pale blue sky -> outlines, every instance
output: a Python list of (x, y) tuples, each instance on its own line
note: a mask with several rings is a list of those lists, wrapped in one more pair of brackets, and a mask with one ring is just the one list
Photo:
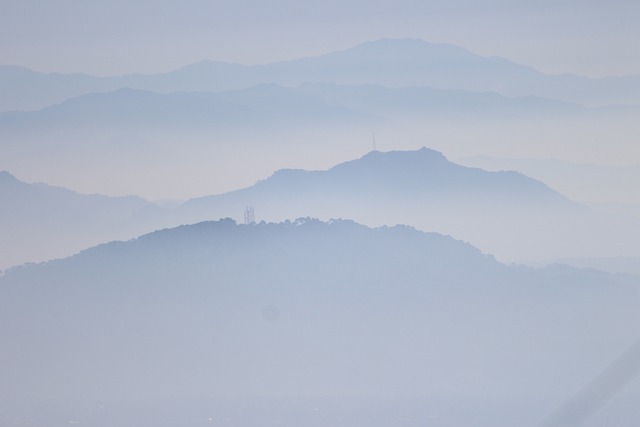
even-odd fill
[(430, 41), (457, 44), (480, 54), (503, 56), (550, 73), (572, 73), (593, 76), (640, 74), (640, 3), (636, 0), (451, 0), (447, 1), (403, 0), (376, 2), (369, 0), (214, 0), (109, 0), (0, 0), (0, 63), (22, 65), (42, 71), (82, 72), (103, 75), (137, 72), (149, 73), (168, 70), (204, 59), (213, 59), (252, 64), (319, 54), (350, 47), (365, 41), (387, 37), (415, 37)]

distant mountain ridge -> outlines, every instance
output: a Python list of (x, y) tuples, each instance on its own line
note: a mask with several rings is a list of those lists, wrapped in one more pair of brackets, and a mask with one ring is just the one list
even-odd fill
[(15, 131), (28, 134), (52, 128), (68, 128), (107, 127), (111, 130), (116, 129), (159, 127), (198, 129), (241, 129), (245, 127), (259, 128), (287, 124), (295, 128), (310, 124), (334, 124), (367, 125), (424, 118), (467, 118), (544, 117), (553, 117), (559, 114), (596, 114), (598, 110), (583, 108), (576, 104), (535, 97), (507, 97), (495, 93), (415, 87), (392, 89), (371, 85), (343, 86), (331, 84), (306, 84), (296, 87), (287, 87), (275, 84), (261, 84), (244, 89), (218, 92), (178, 92), (165, 94), (146, 90), (124, 88), (111, 92), (82, 95), (37, 111), (0, 113), (0, 132), (10, 133)]
[(629, 202), (640, 209), (640, 194), (633, 193), (632, 189), (640, 188), (640, 164), (621, 166), (607, 166), (569, 162), (555, 159), (529, 159), (507, 158), (495, 158), (483, 156), (461, 159), (462, 163), (479, 167), (488, 170), (498, 170), (507, 168), (517, 170), (529, 176), (545, 182), (566, 195), (572, 195), (576, 199), (582, 202), (603, 203), (611, 203), (626, 193), (635, 195)]
[(41, 110), (30, 112), (10, 112), (0, 113), (0, 130), (7, 132), (31, 132), (51, 128), (74, 128), (103, 127), (110, 129), (147, 128), (164, 128), (189, 129), (200, 128), (235, 129), (245, 127), (263, 127), (293, 122), (300, 127), (310, 122), (317, 123), (329, 122), (346, 123), (372, 122), (374, 116), (350, 110), (347, 106), (332, 104), (317, 96), (295, 89), (272, 84), (260, 84), (246, 89), (216, 93), (200, 92), (178, 92), (166, 94), (137, 89), (125, 88), (105, 93), (95, 93), (79, 96)]
[[(227, 193), (190, 200), (174, 209), (163, 209), (137, 197), (117, 198), (83, 195), (65, 189), (21, 182), (7, 172), (0, 174), (0, 194), (4, 207), (0, 214), (0, 226), (6, 238), (1, 242), (3, 268), (29, 261), (41, 261), (73, 253), (90, 245), (119, 238), (128, 238), (160, 228), (224, 217), (239, 217), (247, 206), (255, 205), (259, 219), (278, 221), (308, 215), (324, 218), (353, 218), (372, 225), (410, 223), (425, 214), (416, 224), (426, 231), (438, 230), (437, 221), (431, 224), (424, 219), (463, 206), (495, 210), (494, 204), (517, 215), (521, 208), (513, 209), (522, 204), (532, 209), (544, 211), (548, 204), (565, 209), (573, 204), (543, 184), (513, 172), (486, 172), (453, 164), (437, 151), (423, 148), (412, 152), (371, 152), (359, 159), (337, 165), (326, 171), (282, 170), (248, 188)], [(439, 230), (454, 235), (455, 228), (444, 227)]]
[[(502, 260), (513, 261), (537, 261), (557, 258), (614, 256), (620, 254), (636, 256), (640, 229), (626, 219), (597, 213), (588, 207), (574, 202), (540, 182), (513, 171), (489, 172), (452, 163), (441, 153), (424, 147), (414, 151), (371, 152), (358, 159), (342, 163), (326, 170), (310, 171), (295, 169), (282, 169), (249, 187), (221, 194), (192, 199), (175, 208), (165, 209), (141, 201), (133, 207), (116, 209), (107, 197), (104, 202), (90, 203), (93, 199), (70, 192), (69, 202), (39, 197), (29, 207), (19, 189), (30, 190), (30, 185), (15, 186), (16, 202), (7, 199), (3, 223), (12, 237), (4, 242), (5, 268), (18, 262), (43, 260), (48, 258), (25, 259), (20, 253), (49, 245), (43, 253), (52, 256), (68, 255), (89, 245), (119, 238), (127, 238), (156, 229), (227, 217), (240, 219), (247, 206), (254, 206), (257, 221), (279, 222), (298, 217), (312, 216), (324, 220), (347, 218), (371, 226), (410, 224), (424, 231), (434, 231), (467, 241)], [(24, 247), (18, 251), (13, 248), (21, 243)], [(25, 207), (20, 211), (20, 199)]]
[(119, 197), (110, 197), (99, 195), (85, 195), (63, 188), (40, 184), (31, 184), (22, 182), (6, 171), (0, 171), (0, 198), (2, 205), (0, 212), (0, 270), (10, 266), (30, 261), (43, 261), (67, 255), (103, 241), (134, 236), (145, 229), (138, 220), (148, 215), (158, 215), (160, 208), (137, 196)]
[[(635, 239), (640, 237), (632, 222), (613, 220), (567, 198), (540, 182), (513, 171), (488, 172), (480, 169), (466, 167), (450, 162), (441, 153), (425, 148), (414, 151), (371, 152), (359, 159), (343, 163), (323, 171), (281, 170), (250, 187), (222, 194), (189, 200), (174, 212), (183, 222), (190, 223), (218, 217), (238, 217), (247, 206), (254, 206), (257, 218), (273, 222), (308, 215), (325, 220), (333, 218), (348, 218), (370, 226), (410, 224), (426, 231), (435, 231), (468, 241), (503, 260), (509, 261), (562, 258), (564, 253), (636, 253)], [(617, 239), (624, 230), (626, 238)]]
[(591, 105), (631, 104), (640, 105), (640, 76), (614, 77), (602, 79), (591, 79), (569, 75), (555, 76), (545, 75), (530, 67), (519, 65), (502, 58), (478, 56), (456, 46), (430, 43), (414, 39), (383, 39), (362, 44), (353, 48), (320, 56), (262, 65), (248, 66), (212, 61), (205, 61), (187, 66), (168, 73), (149, 75), (134, 74), (117, 77), (96, 77), (78, 74), (39, 73), (16, 66), (0, 66), (0, 91), (3, 95), (0, 111), (33, 110), (57, 103), (69, 98), (93, 92), (106, 92), (126, 87), (165, 93), (181, 91), (219, 91), (246, 88), (263, 82), (294, 86), (309, 82), (321, 82), (347, 85), (360, 84), (373, 84), (391, 87), (428, 86), (443, 89), (458, 89), (476, 91), (493, 91), (509, 96), (525, 96), (532, 95)]
[[(514, 207), (521, 201), (526, 204), (556, 203), (570, 209), (581, 208), (577, 205), (542, 183), (513, 171), (488, 172), (481, 169), (462, 166), (451, 162), (440, 152), (423, 147), (413, 151), (370, 152), (358, 159), (345, 162), (323, 171), (311, 171), (292, 169), (278, 170), (270, 177), (250, 187), (219, 195), (208, 196), (187, 201), (183, 207), (205, 207), (208, 211), (218, 202), (226, 199), (270, 205), (269, 200), (273, 200), (273, 206), (285, 201), (276, 197), (290, 198), (293, 203), (300, 200), (327, 197), (335, 197), (347, 204), (351, 201), (366, 200), (372, 201), (382, 198), (394, 197), (408, 205), (414, 203), (418, 205), (428, 202), (424, 198), (431, 198), (435, 204), (467, 200), (485, 204), (497, 204), (503, 207), (512, 203)], [(333, 203), (326, 202), (327, 206), (341, 206)]]
[[(423, 193), (447, 197), (465, 194), (471, 197), (481, 196), (519, 198), (541, 197), (550, 201), (568, 202), (563, 196), (541, 183), (516, 172), (505, 171), (497, 172), (487, 172), (481, 169), (464, 167), (448, 161), (443, 153), (424, 147), (414, 151), (392, 151), (388, 152), (372, 151), (360, 158), (339, 164), (325, 171), (308, 171), (292, 169), (276, 171), (271, 177), (257, 183), (253, 187), (228, 193), (236, 195), (247, 192), (273, 191), (277, 193), (293, 195), (295, 191), (309, 195), (326, 193), (339, 194), (343, 192), (361, 195), (392, 192), (400, 196)], [(189, 201), (187, 205), (206, 202), (221, 196), (211, 196)]]

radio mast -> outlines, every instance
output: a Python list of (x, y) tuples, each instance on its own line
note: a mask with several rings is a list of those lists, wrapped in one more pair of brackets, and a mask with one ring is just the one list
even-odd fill
[(245, 208), (244, 215), (244, 224), (248, 225), (256, 223), (255, 222), (255, 215), (253, 206), (248, 206)]

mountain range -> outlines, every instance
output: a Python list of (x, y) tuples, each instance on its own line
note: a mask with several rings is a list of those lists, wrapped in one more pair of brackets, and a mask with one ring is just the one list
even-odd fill
[[(530, 208), (555, 207), (554, 212), (574, 206), (559, 194), (542, 184), (517, 173), (491, 173), (452, 164), (440, 153), (425, 148), (414, 152), (372, 152), (360, 159), (338, 165), (326, 171), (282, 170), (248, 188), (217, 195), (190, 200), (172, 209), (165, 209), (137, 197), (117, 198), (86, 195), (42, 184), (26, 184), (4, 171), (1, 176), (0, 196), (5, 203), (0, 215), (0, 226), (7, 237), (2, 244), (2, 268), (28, 261), (41, 261), (70, 254), (91, 245), (115, 239), (129, 238), (158, 228), (227, 217), (240, 217), (246, 206), (255, 205), (260, 219), (279, 221), (305, 215), (312, 215), (323, 218), (353, 218), (375, 225), (402, 223), (426, 215), (425, 208), (432, 212), (431, 218), (440, 217), (442, 212), (459, 211), (456, 206), (475, 207), (474, 211), (487, 208), (497, 202), (500, 209), (510, 209), (523, 203)], [(420, 221), (419, 226), (436, 230), (439, 224)]]
[[(311, 219), (243, 225), (227, 219), (158, 231), (130, 241), (106, 243), (65, 259), (11, 269), (0, 279), (0, 339), (3, 344), (0, 390), (0, 421), (6, 425), (17, 419), (35, 426), (58, 427), (72, 422), (90, 426), (203, 426), (212, 423), (247, 427), (259, 421), (283, 425), (384, 425), (535, 426), (585, 386), (638, 337), (639, 280), (630, 277), (557, 266), (539, 270), (503, 265), (470, 245), (442, 235), (400, 226), (371, 229), (349, 221), (323, 222)], [(599, 414), (604, 424), (614, 423), (616, 416), (637, 417), (638, 383), (632, 383)]]
[[(326, 152), (344, 153), (344, 145), (352, 143), (350, 135), (371, 135), (372, 129), (384, 134), (388, 128), (391, 134), (411, 134), (416, 127), (434, 129), (451, 121), (456, 128), (470, 122), (503, 126), (505, 121), (533, 120), (554, 121), (561, 117), (581, 121), (604, 120), (612, 111), (585, 108), (575, 104), (534, 97), (511, 98), (494, 93), (412, 87), (393, 89), (372, 85), (343, 86), (323, 83), (288, 87), (275, 84), (261, 84), (244, 89), (219, 92), (178, 92), (165, 94), (137, 89), (119, 89), (112, 92), (87, 94), (35, 111), (0, 113), (0, 137), (3, 141), (0, 168), (37, 176), (44, 181), (60, 179), (41, 172), (55, 164), (57, 170), (74, 173), (80, 165), (89, 165), (94, 174), (105, 174), (127, 159), (135, 169), (117, 167), (125, 174), (137, 175), (135, 168), (155, 171), (153, 178), (160, 185), (170, 185), (165, 174), (157, 172), (157, 159), (170, 166), (180, 157), (211, 158), (213, 162), (222, 153), (240, 158), (248, 157), (257, 147), (280, 159), (286, 159), (309, 147), (309, 140), (332, 130), (336, 135), (316, 144)], [(205, 166), (191, 160), (188, 170), (203, 170)], [(266, 173), (282, 166), (276, 163), (264, 165)], [(212, 163), (213, 168), (225, 168), (224, 164)], [(633, 112), (615, 114), (633, 117)], [(174, 174), (180, 176), (185, 171), (177, 170)]]
[(621, 254), (637, 255), (636, 240), (640, 238), (637, 218), (602, 214), (572, 201), (540, 182), (513, 171), (489, 172), (452, 163), (437, 151), (423, 148), (417, 151), (371, 152), (359, 159), (337, 165), (325, 171), (282, 170), (248, 188), (213, 196), (189, 200), (175, 211), (189, 223), (219, 217), (236, 217), (247, 206), (254, 206), (257, 218), (269, 221), (279, 221), (303, 215), (309, 215), (326, 220), (333, 218), (349, 218), (370, 226), (397, 224), (410, 224), (426, 231), (435, 231), (468, 241), (503, 260), (511, 262), (551, 260), (555, 258), (574, 256), (594, 257)]
[[(333, 426), (588, 427), (623, 425), (639, 418), (640, 322), (640, 218), (634, 190), (639, 168), (610, 166), (633, 162), (640, 123), (640, 75), (594, 79), (571, 75), (548, 75), (503, 58), (479, 56), (460, 47), (411, 39), (384, 39), (315, 57), (251, 66), (204, 60), (167, 73), (102, 77), (79, 74), (42, 73), (16, 66), (0, 65), (0, 426), (175, 427)], [(467, 166), (450, 161), (444, 154), (466, 159)]]
[(227, 217), (241, 219), (245, 209), (250, 206), (254, 208), (257, 221), (277, 222), (308, 215), (322, 219), (349, 218), (370, 226), (411, 224), (425, 231), (435, 231), (468, 241), (504, 261), (548, 261), (559, 258), (616, 256), (620, 254), (637, 257), (638, 218), (602, 213), (572, 201), (540, 182), (513, 171), (490, 172), (455, 164), (435, 150), (424, 148), (415, 151), (371, 152), (359, 159), (339, 164), (327, 170), (314, 171), (283, 169), (249, 187), (216, 195), (191, 199), (173, 208), (160, 207), (138, 198), (113, 198), (82, 195), (41, 185), (25, 184), (4, 172), (1, 198), (7, 202), (0, 214), (0, 223), (10, 238), (2, 242), (4, 268), (27, 261), (38, 261), (71, 254), (87, 246), (110, 240), (128, 238), (157, 229)]
[(285, 122), (293, 122), (304, 125), (311, 121), (316, 122), (330, 121), (341, 122), (364, 120), (369, 116), (354, 112), (343, 106), (330, 104), (319, 98), (295, 89), (271, 84), (263, 84), (246, 89), (219, 93), (195, 92), (184, 92), (164, 94), (142, 90), (123, 88), (113, 92), (89, 94), (67, 100), (62, 103), (34, 112), (12, 112), (0, 114), (0, 129), (29, 131), (40, 130), (48, 131), (52, 128), (89, 127), (117, 128), (140, 127), (229, 128), (253, 126), (260, 127)]
[(260, 84), (245, 89), (219, 92), (180, 92), (165, 94), (143, 90), (125, 88), (110, 92), (83, 95), (37, 111), (0, 113), (0, 132), (10, 135), (12, 131), (25, 132), (48, 131), (57, 128), (85, 127), (120, 128), (171, 127), (224, 129), (242, 127), (265, 128), (269, 126), (286, 124), (296, 126), (326, 123), (330, 124), (371, 125), (387, 121), (403, 121), (421, 118), (488, 118), (549, 117), (560, 114), (582, 115), (597, 114), (598, 110), (587, 109), (575, 104), (536, 97), (507, 97), (494, 93), (412, 87), (393, 89), (372, 85), (341, 86), (332, 84), (306, 84), (296, 87), (286, 87), (275, 84)]
[(546, 75), (526, 66), (513, 63), (503, 58), (479, 56), (457, 46), (430, 43), (414, 39), (383, 39), (366, 43), (349, 49), (320, 56), (262, 65), (247, 66), (213, 61), (204, 61), (167, 73), (152, 75), (127, 75), (116, 77), (99, 77), (77, 74), (41, 73), (15, 66), (0, 66), (0, 91), (3, 95), (0, 111), (35, 110), (81, 95), (94, 92), (107, 92), (126, 87), (165, 93), (184, 91), (196, 92), (240, 89), (263, 83), (273, 83), (290, 86), (295, 86), (308, 82), (320, 82), (346, 85), (369, 84), (391, 87), (426, 86), (442, 89), (457, 89), (475, 91), (493, 91), (509, 96), (538, 96), (591, 105), (640, 104), (640, 76), (613, 77), (600, 79), (593, 79), (569, 75)]
[[(135, 193), (149, 199), (183, 199), (245, 187), (275, 170), (291, 167), (322, 169), (370, 150), (373, 132), (384, 149), (414, 149), (425, 144), (454, 156), (477, 155), (539, 157), (543, 155), (563, 160), (584, 159), (590, 163), (621, 164), (633, 156), (634, 136), (640, 128), (637, 76), (590, 80), (573, 76), (548, 76), (504, 59), (478, 56), (458, 47), (408, 39), (375, 41), (327, 55), (265, 65), (246, 66), (206, 61), (164, 74), (110, 77), (46, 74), (0, 65), (0, 161), (0, 169), (43, 182), (56, 183), (82, 192), (121, 195)], [(627, 186), (615, 202), (630, 203), (636, 196)]]

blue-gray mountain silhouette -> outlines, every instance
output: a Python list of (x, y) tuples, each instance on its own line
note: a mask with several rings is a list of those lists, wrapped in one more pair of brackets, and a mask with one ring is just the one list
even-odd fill
[[(116, 211), (105, 209), (102, 199), (76, 195), (84, 203), (67, 203), (60, 209), (61, 202), (47, 197), (27, 202), (31, 196), (19, 196), (19, 189), (29, 187), (25, 184), (15, 187), (17, 202), (9, 202), (1, 215), (8, 234), (13, 238), (2, 240), (2, 249), (6, 256), (2, 268), (28, 261), (41, 261), (48, 257), (69, 255), (91, 244), (116, 239), (128, 238), (156, 229), (226, 217), (241, 218), (246, 206), (254, 206), (257, 220), (278, 221), (309, 215), (328, 220), (332, 218), (349, 218), (371, 226), (411, 224), (425, 231), (435, 231), (468, 241), (502, 260), (516, 261), (549, 260), (556, 258), (597, 257), (620, 255), (638, 256), (636, 242), (640, 231), (635, 222), (612, 215), (597, 214), (589, 208), (571, 201), (542, 183), (515, 172), (489, 172), (452, 163), (439, 152), (425, 148), (416, 151), (398, 152), (372, 152), (359, 159), (337, 165), (326, 171), (282, 170), (248, 188), (217, 195), (193, 199), (174, 209), (161, 209), (156, 206)], [(37, 252), (39, 257), (28, 257)]]
[(504, 58), (478, 56), (460, 47), (444, 44), (436, 44), (414, 39), (383, 39), (362, 44), (353, 48), (320, 56), (262, 65), (246, 66), (215, 61), (204, 61), (167, 73), (151, 75), (130, 75), (102, 78), (78, 74), (40, 73), (14, 66), (0, 66), (0, 92), (4, 94), (0, 111), (38, 109), (85, 93), (110, 91), (125, 87), (163, 92), (190, 91), (216, 91), (245, 88), (261, 83), (275, 83), (287, 85), (297, 85), (307, 82), (323, 82), (341, 84), (373, 84), (391, 87), (428, 86), (444, 89), (460, 89), (478, 91), (492, 91), (511, 96), (533, 95), (592, 105), (617, 104), (639, 104), (640, 77), (632, 76), (592, 79), (570, 75), (546, 75), (526, 66), (516, 64)]
[(466, 167), (450, 162), (442, 153), (423, 147), (415, 151), (395, 151), (387, 152), (373, 151), (358, 159), (337, 165), (326, 171), (309, 172), (302, 170), (282, 170), (277, 172), (269, 179), (259, 182), (254, 188), (263, 189), (271, 188), (275, 191), (292, 192), (300, 189), (304, 191), (313, 190), (334, 192), (349, 191), (365, 194), (387, 193), (391, 191), (399, 195), (410, 195), (422, 193), (453, 195), (458, 192), (474, 197), (488, 196), (493, 197), (505, 196), (511, 198), (537, 198), (556, 201), (567, 201), (561, 195), (540, 182), (513, 171), (488, 172), (482, 169)]
[(390, 89), (375, 85), (341, 86), (330, 84), (306, 84), (295, 88), (271, 84), (260, 84), (246, 89), (218, 92), (181, 92), (166, 94), (128, 88), (106, 93), (98, 93), (83, 95), (37, 111), (0, 113), (0, 132), (18, 131), (23, 134), (42, 132), (55, 128), (66, 129), (94, 127), (106, 128), (110, 131), (132, 128), (230, 129), (263, 128), (274, 125), (284, 125), (293, 128), (309, 125), (333, 124), (367, 125), (424, 118), (437, 119), (485, 118), (490, 119), (555, 117), (559, 115), (585, 116), (589, 117), (601, 114), (600, 110), (587, 109), (574, 104), (536, 97), (509, 98), (496, 93), (435, 89), (424, 87)]
[(109, 240), (132, 237), (145, 230), (137, 227), (141, 225), (142, 219), (158, 215), (159, 208), (138, 197), (110, 197), (99, 195), (84, 195), (59, 187), (54, 187), (44, 184), (31, 184), (20, 181), (6, 171), (0, 171), (0, 199), (2, 203), (0, 214), (0, 270), (18, 264), (29, 261), (43, 261), (56, 257), (66, 256), (85, 248)]
[(411, 224), (425, 231), (435, 231), (468, 241), (503, 260), (548, 259), (564, 257), (563, 253), (580, 253), (584, 256), (606, 256), (605, 253), (637, 255), (636, 241), (640, 236), (631, 219), (619, 220), (610, 216), (598, 214), (585, 206), (569, 200), (541, 182), (512, 171), (489, 172), (452, 163), (437, 151), (424, 148), (414, 151), (371, 152), (359, 159), (337, 165), (325, 171), (282, 170), (248, 188), (219, 195), (190, 200), (177, 211), (185, 223), (224, 217), (237, 217), (248, 205), (255, 206), (257, 219), (280, 221), (290, 218), (310, 215), (327, 220), (333, 218), (348, 218), (371, 226), (403, 224)]
[(196, 92), (184, 92), (165, 94), (127, 88), (105, 93), (83, 95), (35, 112), (10, 112), (0, 114), (0, 129), (29, 132), (46, 130), (50, 128), (70, 128), (102, 127), (112, 130), (140, 127), (164, 128), (169, 127), (192, 129), (197, 128), (230, 128), (257, 127), (285, 123), (301, 126), (310, 122), (319, 123), (330, 121), (335, 123), (346, 122), (356, 123), (373, 119), (367, 115), (354, 112), (341, 105), (328, 103), (320, 98), (295, 89), (269, 84), (263, 84), (242, 90), (216, 93)]
[[(638, 283), (628, 277), (558, 266), (541, 270), (505, 266), (469, 245), (448, 237), (400, 226), (371, 229), (352, 222), (304, 219), (276, 224), (238, 225), (230, 219), (153, 232), (134, 240), (101, 245), (64, 260), (13, 269), (0, 279), (0, 339), (3, 344), (0, 390), (0, 421), (23, 419), (34, 425), (67, 425), (70, 419), (91, 426), (205, 425), (213, 419), (232, 426), (249, 426), (259, 422), (293, 425), (396, 425), (406, 418), (428, 424), (436, 414), (440, 423), (468, 426), (534, 425), (637, 337)], [(637, 384), (628, 388), (615, 409), (633, 417), (639, 391)]]

